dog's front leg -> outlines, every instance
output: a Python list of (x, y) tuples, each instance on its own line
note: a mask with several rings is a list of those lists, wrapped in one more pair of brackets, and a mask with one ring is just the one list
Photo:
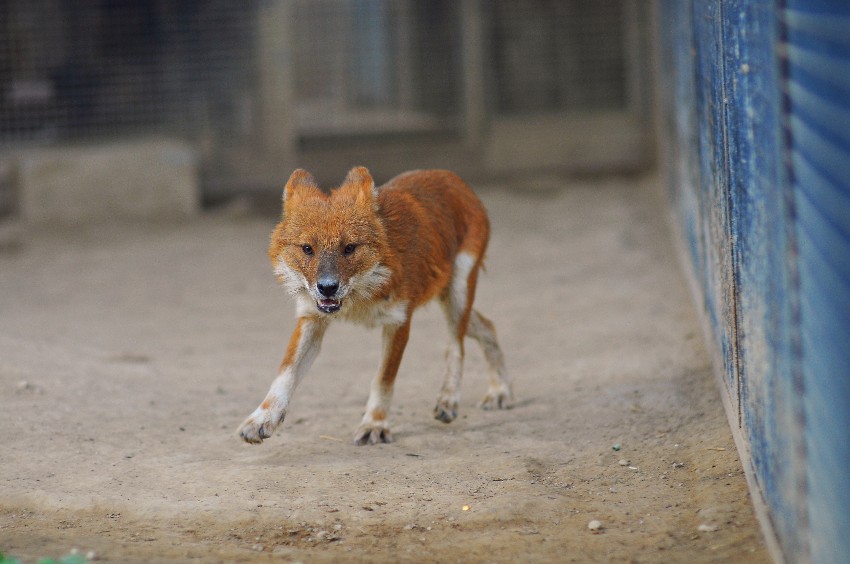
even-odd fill
[(410, 326), (410, 321), (409, 317), (402, 325), (385, 325), (383, 331), (383, 360), (380, 370), (372, 382), (365, 413), (354, 437), (354, 442), (358, 445), (375, 444), (380, 442), (389, 443), (392, 439), (388, 423), (389, 410), (392, 397), (394, 383), (404, 350), (408, 341)]
[(323, 335), (327, 326), (327, 321), (317, 317), (300, 317), (292, 335), (277, 377), (273, 382), (265, 399), (249, 417), (243, 422), (238, 431), (244, 441), (257, 444), (270, 437), (276, 428), (283, 422), (292, 394), (306, 373), (319, 352)]

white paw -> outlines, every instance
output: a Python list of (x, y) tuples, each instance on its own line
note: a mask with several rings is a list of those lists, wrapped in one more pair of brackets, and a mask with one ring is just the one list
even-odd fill
[(393, 439), (389, 427), (385, 421), (369, 421), (361, 423), (354, 435), (354, 444), (358, 446), (368, 445), (372, 445), (380, 443), (391, 443)]
[(457, 416), (459, 401), (456, 397), (440, 396), (434, 409), (434, 418), (445, 423), (451, 423)]
[(245, 441), (252, 444), (260, 444), (265, 439), (271, 437), (276, 428), (282, 423), (285, 414), (276, 417), (270, 410), (264, 409), (258, 409), (242, 423), (238, 430), (240, 437)]
[(509, 408), (512, 401), (512, 393), (509, 387), (504, 385), (496, 387), (491, 387), (480, 403), (480, 407), (485, 410), (501, 409), (505, 409)]

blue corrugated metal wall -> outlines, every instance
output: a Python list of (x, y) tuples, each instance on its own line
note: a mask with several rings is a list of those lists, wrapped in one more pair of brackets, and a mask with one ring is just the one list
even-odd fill
[(660, 115), (669, 193), (698, 298), (742, 455), (775, 555), (789, 561), (850, 562), (850, 2), (843, 0), (660, 0), (657, 4)]
[(783, 16), (786, 57), (787, 131), (789, 158), (789, 182), (792, 187), (799, 276), (803, 401), (805, 428), (807, 504), (812, 556), (819, 561), (850, 561), (850, 475), (850, 341), (847, 330), (850, 317), (850, 139), (850, 1), (790, 1)]

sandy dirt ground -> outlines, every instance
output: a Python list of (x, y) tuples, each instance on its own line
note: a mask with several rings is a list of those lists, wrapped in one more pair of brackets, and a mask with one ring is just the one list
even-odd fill
[[(483, 411), (475, 406), (487, 387), (482, 352), (469, 342), (460, 417), (448, 426), (431, 418), (442, 376), (446, 332), (439, 307), (419, 310), (398, 378), (391, 418), (395, 443), (357, 448), (351, 442), (378, 362), (380, 331), (339, 324), (331, 327), (317, 361), (296, 395), (284, 426), (260, 447), (240, 442), (235, 429), (265, 396), (294, 324), (292, 303), (275, 282), (264, 251), (275, 216), (232, 206), (186, 223), (129, 224), (29, 233), (21, 247), (0, 252), (0, 410), (3, 414), (0, 465), (0, 551), (29, 561), (78, 551), (102, 561), (241, 561), (580, 562), (769, 562), (683, 276), (676, 260), (652, 180), (570, 181), (540, 178), (477, 190), (490, 210), (493, 228), (486, 273), (480, 278), (477, 307), (496, 323), (517, 398), (511, 410)], [(587, 529), (593, 519), (602, 523), (598, 532)]]

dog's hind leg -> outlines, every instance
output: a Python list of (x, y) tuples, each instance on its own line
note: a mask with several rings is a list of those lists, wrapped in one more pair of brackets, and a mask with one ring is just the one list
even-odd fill
[(463, 250), (456, 256), (451, 284), (441, 296), (440, 301), (445, 314), (449, 330), (449, 342), (446, 353), (446, 370), (442, 387), (434, 411), (435, 418), (448, 424), (456, 418), (460, 397), (460, 386), (462, 377), (464, 354), (464, 341), (469, 323), (481, 259)]
[(505, 368), (503, 355), (496, 336), (495, 328), (492, 322), (477, 311), (473, 309), (470, 315), (467, 334), (480, 344), (489, 367), (489, 388), (480, 405), (483, 409), (500, 409), (508, 407), (512, 397), (511, 385)]

